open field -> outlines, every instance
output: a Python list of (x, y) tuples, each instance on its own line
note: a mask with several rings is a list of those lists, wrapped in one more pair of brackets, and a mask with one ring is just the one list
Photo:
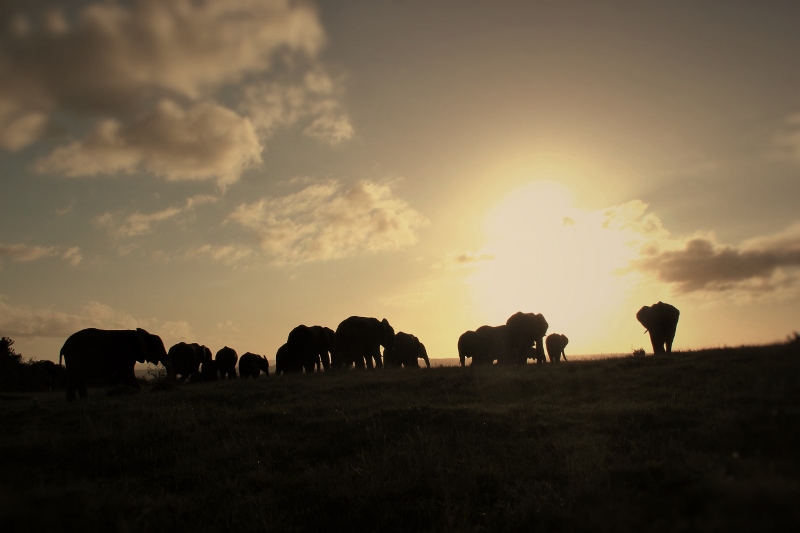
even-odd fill
[(512, 368), (435, 368), (417, 371), (362, 371), (167, 387), (147, 385), (138, 395), (92, 388), (88, 402), (65, 403), (63, 393), (5, 394), (0, 399), (0, 523), (5, 531), (52, 531), (377, 530), (386, 531), (519, 530), (710, 531), (799, 530), (800, 514), (800, 345), (710, 350), (657, 357), (608, 359)]

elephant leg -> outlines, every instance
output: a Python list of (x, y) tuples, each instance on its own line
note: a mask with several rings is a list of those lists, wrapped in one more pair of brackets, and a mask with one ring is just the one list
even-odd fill
[(370, 352), (366, 352), (364, 355), (364, 360), (366, 364), (366, 367), (371, 370), (374, 369), (373, 360), (373, 356)]
[(664, 345), (664, 340), (659, 337), (661, 336), (653, 336), (651, 332), (651, 343), (653, 347), (654, 354), (664, 353), (665, 350)]

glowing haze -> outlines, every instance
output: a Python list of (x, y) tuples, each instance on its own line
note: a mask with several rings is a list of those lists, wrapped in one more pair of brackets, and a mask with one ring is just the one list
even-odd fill
[(800, 326), (800, 217), (800, 6), (748, 2), (632, 4), (627, 2), (415, 1), (136, 0), (57, 2), (11, 0), (0, 7), (0, 310), (0, 335), (12, 337), (23, 356), (54, 360), (68, 334), (85, 327), (149, 329), (170, 345), (182, 340), (264, 354), (271, 358), (296, 324), (336, 326), (349, 315), (386, 317), (396, 330), (417, 334), (433, 359), (456, 357), (458, 335), (483, 324), (501, 325), (515, 311), (544, 313), (552, 331), (569, 336), (568, 354), (617, 353), (650, 346), (634, 316), (640, 306), (666, 300), (682, 310), (675, 349), (780, 341)]

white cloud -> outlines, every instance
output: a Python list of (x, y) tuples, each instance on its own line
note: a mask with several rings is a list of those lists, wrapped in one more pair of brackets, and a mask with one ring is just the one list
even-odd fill
[(244, 90), (239, 108), (242, 113), (250, 117), (262, 136), (268, 136), (279, 127), (292, 125), (302, 120), (312, 120), (304, 130), (305, 134), (333, 145), (352, 138), (354, 131), (349, 115), (339, 101), (339, 87), (320, 67), (307, 73), (301, 80), (288, 83), (272, 81), (248, 85)]
[(126, 312), (115, 309), (105, 304), (95, 301), (86, 302), (77, 312), (72, 313), (60, 311), (50, 306), (35, 308), (27, 306), (12, 306), (6, 298), (0, 295), (0, 329), (6, 337), (61, 337), (66, 338), (73, 333), (82, 329), (93, 327), (103, 329), (134, 329), (138, 327), (146, 329), (150, 332), (162, 336), (165, 342), (166, 348), (169, 348), (168, 340), (190, 340), (194, 335), (189, 323), (181, 320), (160, 322), (154, 319), (145, 319), (137, 318)]
[[(260, 164), (261, 142), (276, 129), (307, 120), (306, 134), (334, 143), (352, 137), (352, 126), (339, 101), (340, 86), (327, 75), (318, 58), (326, 36), (313, 6), (288, 0), (135, 0), (126, 3), (89, 1), (69, 10), (45, 6), (41, 1), (0, 6), (0, 71), (4, 72), (0, 92), (0, 148), (16, 151), (38, 140), (52, 123), (55, 131), (75, 129), (77, 139), (57, 147), (36, 166), (39, 171), (72, 176), (89, 176), (146, 171), (171, 180), (216, 180), (222, 188), (236, 181), (244, 169)], [(95, 126), (84, 137), (85, 125)]]
[(239, 205), (227, 218), (253, 231), (259, 236), (261, 248), (276, 263), (298, 263), (336, 259), (361, 253), (394, 250), (416, 243), (418, 230), (428, 223), (427, 219), (403, 200), (395, 196), (390, 183), (362, 182), (345, 191), (335, 179), (307, 186), (299, 192), (281, 197), (266, 197), (252, 203)]
[(73, 266), (79, 264), (81, 260), (81, 255), (78, 247), (49, 246), (31, 245), (21, 243), (9, 244), (0, 243), (0, 260), (5, 257), (15, 262), (26, 262), (33, 261), (47, 257), (61, 256), (61, 258), (69, 262)]
[(142, 168), (172, 181), (216, 179), (220, 186), (224, 187), (238, 180), (243, 170), (261, 162), (261, 146), (250, 120), (242, 117), (232, 111), (209, 101), (198, 103), (185, 110), (172, 101), (163, 99), (152, 113), (125, 127), (115, 120), (104, 120), (84, 139), (59, 147), (37, 164), (38, 172), (51, 172), (71, 176), (91, 176), (100, 174), (131, 173)]
[(209, 195), (197, 195), (187, 199), (183, 206), (172, 206), (157, 212), (149, 213), (134, 212), (123, 217), (120, 213), (106, 212), (94, 218), (95, 224), (108, 229), (112, 236), (120, 238), (128, 238), (148, 234), (152, 232), (157, 224), (178, 218), (190, 212), (197, 206), (216, 202), (219, 198)]
[(66, 313), (49, 307), (33, 308), (26, 306), (19, 306), (15, 307), (8, 304), (5, 298), (0, 297), (0, 329), (9, 337), (66, 337), (78, 330), (90, 327), (96, 327), (106, 329), (128, 329), (139, 327), (142, 322), (126, 313), (117, 311), (110, 307), (99, 302), (94, 301), (88, 302), (78, 313)]
[(223, 263), (227, 265), (234, 265), (239, 263), (254, 256), (254, 252), (251, 248), (240, 245), (214, 245), (206, 244), (190, 249), (184, 256), (185, 259), (191, 259), (204, 256)]

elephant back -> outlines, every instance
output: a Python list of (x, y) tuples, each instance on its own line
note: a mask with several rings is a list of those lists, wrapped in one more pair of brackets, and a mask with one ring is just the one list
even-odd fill
[(239, 358), (239, 372), (241, 377), (258, 377), (259, 373), (262, 372), (269, 376), (269, 364), (267, 360), (264, 356), (250, 352), (247, 352)]
[(235, 367), (238, 360), (238, 355), (235, 350), (229, 347), (225, 346), (216, 353), (215, 358), (219, 372), (224, 378), (227, 374), (230, 377), (236, 377)]

